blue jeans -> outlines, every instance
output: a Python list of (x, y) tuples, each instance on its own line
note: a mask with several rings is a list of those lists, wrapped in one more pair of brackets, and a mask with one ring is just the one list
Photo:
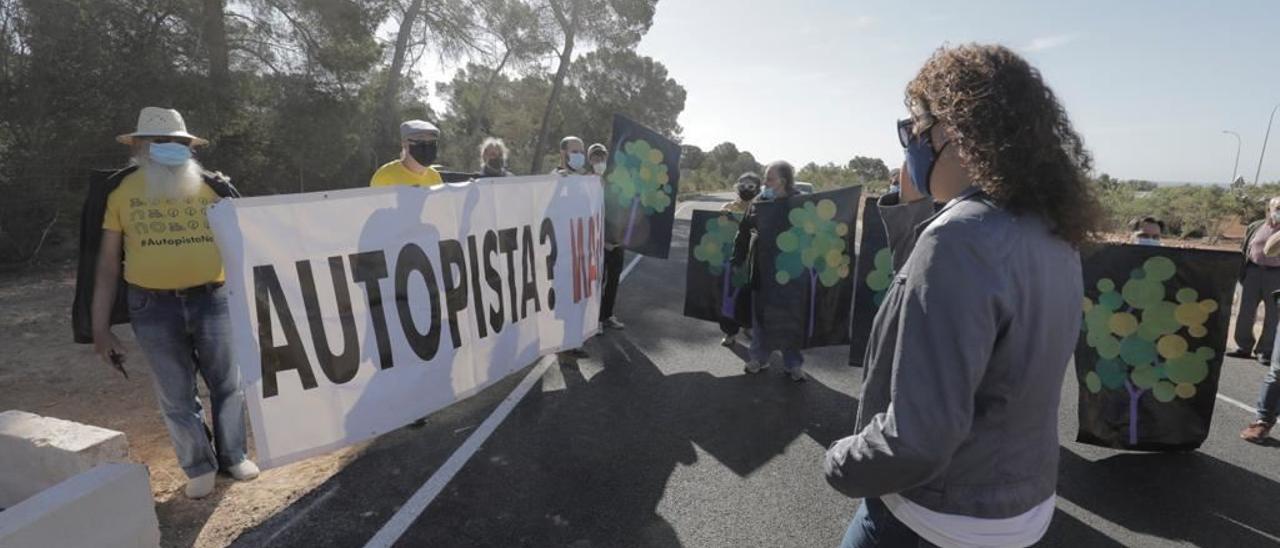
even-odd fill
[(1270, 424), (1274, 424), (1280, 411), (1280, 370), (1280, 337), (1277, 337), (1272, 351), (1269, 371), (1266, 375), (1257, 406), (1257, 420)]
[(900, 521), (890, 512), (886, 505), (877, 498), (866, 498), (859, 507), (847, 530), (840, 546), (842, 548), (865, 548), (930, 547), (935, 546), (926, 541)]
[[(188, 477), (194, 477), (238, 464), (246, 458), (245, 406), (239, 371), (232, 363), (229, 318), (224, 288), (182, 295), (129, 286), (128, 301), (133, 331), (150, 365), (156, 395), (180, 465)], [(209, 436), (196, 386), (197, 370), (208, 388), (213, 409), (213, 440)]]
[[(765, 350), (767, 332), (759, 312), (754, 303), (760, 299), (753, 299), (752, 310), (754, 320), (751, 333), (751, 340), (748, 350), (748, 355), (751, 360), (762, 363), (767, 363), (773, 351)], [(804, 359), (799, 349), (783, 349), (781, 351), (785, 370), (792, 370), (802, 368)]]

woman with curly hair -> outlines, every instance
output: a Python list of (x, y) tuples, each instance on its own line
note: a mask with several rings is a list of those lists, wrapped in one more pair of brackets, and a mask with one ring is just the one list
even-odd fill
[[(1059, 450), (1057, 419), (1062, 380), (1078, 337), (1083, 294), (1079, 247), (1096, 232), (1102, 211), (1085, 178), (1092, 161), (1062, 107), (1037, 70), (1003, 46), (967, 45), (938, 49), (905, 90), (911, 117), (897, 126), (906, 157), (899, 194), (886, 195), (879, 204), (889, 236), (896, 275), (874, 322), (854, 435), (835, 442), (824, 459), (828, 483), (850, 497), (864, 498), (845, 536), (844, 546), (1028, 546), (1041, 539), (1053, 515)], [(944, 205), (935, 213), (933, 201)]]

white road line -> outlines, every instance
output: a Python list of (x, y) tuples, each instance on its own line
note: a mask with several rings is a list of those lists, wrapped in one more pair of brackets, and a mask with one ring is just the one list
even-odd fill
[[(521, 382), (445, 462), (384, 525), (366, 544), (364, 548), (389, 548), (400, 538), (473, 456), (522, 399), (528, 394), (533, 386), (556, 360), (554, 355), (543, 357), (540, 362), (529, 371)], [(637, 255), (620, 275), (620, 283), (626, 278), (642, 257)]]
[(1219, 393), (1216, 397), (1220, 400), (1243, 410), (1251, 414), (1256, 414), (1257, 410), (1250, 406), (1239, 401)]

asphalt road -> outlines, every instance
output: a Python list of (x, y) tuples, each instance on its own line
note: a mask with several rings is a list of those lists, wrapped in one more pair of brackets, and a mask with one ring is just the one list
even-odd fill
[[(718, 208), (718, 202), (682, 202), (671, 260), (643, 259), (624, 282), (617, 309), (627, 328), (594, 338), (586, 347), (592, 356), (569, 369), (553, 365), (401, 537), (395, 546), (541, 546), (602, 547), (647, 546), (836, 546), (858, 504), (826, 487), (819, 467), (825, 446), (851, 432), (862, 370), (846, 366), (846, 347), (805, 351), (809, 383), (787, 382), (776, 365), (761, 376), (742, 373), (744, 347), (722, 348), (716, 325), (681, 317), (689, 208)], [(1236, 435), (1252, 416), (1237, 406), (1219, 399), (1209, 440), (1199, 451), (1181, 454), (1142, 454), (1107, 450), (1074, 443), (1077, 389), (1069, 368), (1063, 391), (1059, 425), (1062, 448), (1057, 513), (1042, 546), (1229, 546), (1233, 548), (1280, 545), (1280, 444), (1257, 446), (1240, 441)], [(364, 546), (523, 378), (523, 371), (460, 404), (431, 416), (424, 427), (400, 429), (375, 441), (366, 453), (318, 489), (237, 540), (236, 546)], [(1266, 370), (1254, 361), (1227, 359), (1218, 392), (1251, 406)]]

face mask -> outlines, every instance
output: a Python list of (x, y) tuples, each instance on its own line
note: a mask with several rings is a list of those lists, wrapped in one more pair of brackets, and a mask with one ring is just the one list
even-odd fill
[(930, 186), (930, 177), (938, 157), (950, 142), (946, 143), (935, 153), (932, 147), (931, 139), (926, 132), (923, 136), (913, 136), (905, 148), (905, 158), (912, 186), (925, 197), (931, 197)]
[(774, 189), (771, 187), (765, 186), (761, 191), (759, 195), (760, 198), (766, 200), (773, 200), (776, 196)]
[(581, 171), (585, 164), (585, 155), (579, 152), (573, 152), (568, 155), (567, 165), (570, 169), (576, 172)]
[(1158, 238), (1143, 237), (1141, 236), (1136, 239), (1137, 245), (1152, 246), (1161, 246), (1161, 240)]
[(486, 161), (484, 168), (485, 173), (501, 173), (504, 169), (504, 164), (502, 158), (493, 158)]
[(426, 167), (432, 165), (435, 161), (437, 157), (437, 143), (433, 141), (429, 142), (410, 142), (409, 147), (410, 156), (420, 165)]
[(182, 165), (192, 158), (192, 152), (190, 148), (183, 143), (151, 143), (149, 146), (149, 158), (154, 162), (162, 165), (174, 167)]
[(1273, 211), (1270, 215), (1270, 219), (1272, 224), (1280, 224), (1280, 211)]
[(607, 163), (603, 162), (598, 162), (593, 165), (593, 169), (595, 173), (599, 175), (603, 175), (607, 168)]

